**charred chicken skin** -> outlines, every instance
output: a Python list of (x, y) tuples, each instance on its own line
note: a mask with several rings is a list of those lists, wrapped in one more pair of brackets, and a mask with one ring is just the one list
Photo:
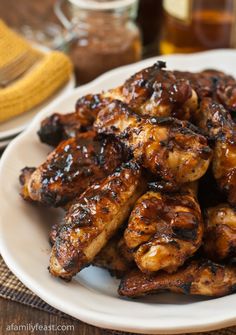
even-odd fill
[(104, 96), (112, 99), (116, 99), (128, 104), (133, 111), (140, 115), (145, 116), (169, 117), (170, 116), (176, 117), (182, 120), (189, 120), (193, 112), (197, 109), (198, 103), (198, 99), (196, 93), (190, 85), (189, 81), (182, 78), (176, 78), (173, 72), (165, 70), (165, 62), (158, 61), (152, 66), (138, 72), (125, 81), (124, 85), (104, 93)]
[(221, 105), (207, 98), (202, 101), (199, 111), (195, 114), (195, 122), (200, 128), (207, 132), (210, 137), (214, 140), (214, 145), (213, 162), (212, 166), (213, 170), (213, 174), (221, 190), (222, 190), (227, 194), (229, 202), (234, 206), (236, 205), (236, 127), (228, 111)]
[(193, 181), (198, 179), (205, 174), (210, 162), (211, 156), (211, 150), (207, 143), (206, 138), (198, 133), (196, 128), (187, 122), (181, 121), (174, 118), (153, 118), (147, 119), (141, 118), (131, 111), (127, 105), (117, 100), (111, 103), (99, 113), (97, 119), (94, 124), (94, 128), (98, 133), (115, 136), (125, 147), (131, 151), (135, 159), (137, 159), (143, 167), (148, 168), (152, 173), (166, 181), (170, 181), (178, 184)]
[(139, 165), (134, 162), (129, 162), (100, 182), (91, 186), (79, 197), (75, 200), (70, 208), (58, 233), (52, 251), (50, 261), (50, 273), (55, 276), (70, 279), (83, 268), (91, 264), (95, 257), (122, 225), (128, 218), (133, 206), (136, 201), (144, 191), (145, 187)]
[(135, 262), (142, 272), (154, 272), (162, 269), (168, 272), (174, 272), (185, 262), (187, 258), (191, 257), (201, 245), (203, 233), (203, 223), (201, 215), (201, 211), (195, 196), (189, 185), (189, 189), (177, 194), (169, 195), (150, 191), (143, 195), (137, 202), (130, 216), (128, 226), (125, 231), (124, 235), (127, 246), (134, 251)]
[[(107, 269), (111, 275), (116, 277), (121, 278), (130, 270), (134, 267), (134, 263), (132, 254), (125, 243), (123, 236), (122, 238), (123, 230), (122, 233), (120, 232), (110, 239), (93, 260), (92, 265), (102, 268)], [(56, 238), (60, 229), (60, 225), (54, 224), (51, 228), (49, 239), (51, 246), (55, 245)]]
[(158, 273), (151, 275), (145, 274), (138, 270), (131, 271), (121, 281), (118, 293), (122, 296), (133, 298), (155, 293), (166, 291), (191, 295), (199, 295), (213, 297), (219, 297), (236, 292), (236, 267), (229, 265), (221, 265), (205, 259), (201, 259), (197, 260), (192, 260), (179, 269), (176, 273), (169, 274), (163, 271), (159, 271)]
[(83, 192), (88, 186), (112, 173), (125, 159), (125, 155), (119, 143), (106, 139), (98, 141), (94, 132), (91, 131), (86, 133), (81, 134), (75, 138), (71, 138), (60, 143), (56, 149), (50, 153), (46, 161), (36, 169), (28, 168), (23, 169), (20, 178), (22, 185), (21, 195), (26, 200), (33, 201), (48, 206), (62, 206)]
[(217, 206), (207, 209), (206, 214), (206, 227), (204, 237), (204, 250), (206, 255), (211, 259), (217, 261), (221, 261), (228, 258), (236, 257), (236, 209), (227, 204), (221, 204)]
[(106, 105), (109, 100), (110, 99), (106, 99), (100, 95), (91, 95), (91, 94), (83, 97), (78, 100), (75, 107), (75, 112), (71, 113), (63, 114), (56, 113), (50, 116), (42, 121), (41, 126), (38, 132), (39, 137), (41, 141), (45, 143), (53, 146), (57, 146), (61, 141), (73, 137), (75, 137), (82, 132), (90, 129), (93, 123), (96, 118), (98, 112), (102, 107)]

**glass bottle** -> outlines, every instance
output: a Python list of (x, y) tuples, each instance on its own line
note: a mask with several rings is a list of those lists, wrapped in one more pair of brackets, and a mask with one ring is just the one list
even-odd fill
[(92, 80), (101, 74), (109, 70), (117, 67), (135, 62), (141, 59), (141, 38), (139, 29), (135, 22), (138, 4), (138, 0), (69, 0), (70, 4), (71, 24), (70, 33), (72, 32), (75, 37), (69, 48), (68, 52), (74, 64), (77, 81), (80, 85)]
[(164, 0), (163, 4), (165, 16), (161, 42), (160, 45), (160, 50), (162, 54), (177, 53), (184, 53), (200, 51), (209, 49), (224, 48), (229, 48), (235, 45), (234, 40), (235, 14), (236, 4), (236, 0)]
[(141, 29), (142, 33), (143, 42), (144, 48), (144, 56), (147, 57), (156, 55), (159, 51), (158, 49), (163, 16), (162, 5), (162, 0), (139, 0), (139, 4), (138, 15), (137, 21)]

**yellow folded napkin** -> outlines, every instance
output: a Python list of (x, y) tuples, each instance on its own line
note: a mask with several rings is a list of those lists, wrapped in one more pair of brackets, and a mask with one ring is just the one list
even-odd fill
[(67, 56), (60, 52), (54, 51), (44, 54), (35, 49), (24, 39), (10, 29), (0, 20), (0, 74), (1, 72), (1, 68), (6, 66), (19, 57), (22, 53), (27, 52), (37, 55), (42, 55), (39, 59), (36, 64), (17, 80), (12, 83), (8, 86), (4, 88), (0, 88), (0, 122), (3, 122), (13, 117), (28, 111), (41, 103), (48, 98), (66, 83), (70, 79), (73, 69), (70, 59)]

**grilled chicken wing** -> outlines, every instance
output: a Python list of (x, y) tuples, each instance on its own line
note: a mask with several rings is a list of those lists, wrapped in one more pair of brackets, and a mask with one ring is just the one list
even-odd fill
[(111, 103), (99, 113), (94, 125), (95, 130), (99, 133), (116, 136), (132, 153), (134, 157), (146, 168), (166, 181), (170, 181), (174, 183), (181, 183), (193, 181), (198, 179), (207, 171), (211, 157), (211, 150), (208, 145), (205, 137), (196, 132), (196, 128), (187, 122), (181, 121), (174, 118), (155, 118), (147, 119), (141, 118), (131, 111), (126, 104), (116, 100)]
[(134, 255), (135, 261), (142, 272), (154, 272), (163, 269), (168, 272), (173, 272), (184, 263), (186, 259), (192, 256), (200, 246), (203, 234), (203, 222), (201, 216), (201, 211), (195, 196), (191, 189), (191, 184), (188, 189), (179, 194), (167, 195), (149, 191), (138, 200), (130, 216), (129, 222), (124, 235), (126, 244), (129, 248), (134, 250)]
[(214, 141), (213, 168), (213, 174), (220, 188), (227, 194), (229, 202), (234, 206), (236, 205), (236, 127), (229, 113), (225, 110), (223, 106), (207, 98), (202, 101), (199, 111), (195, 114), (195, 120), (198, 126), (209, 134), (209, 135)]
[[(126, 272), (134, 267), (133, 257), (130, 251), (127, 247), (125, 243), (121, 233), (117, 233), (114, 237), (112, 237), (102, 249), (95, 257), (93, 260), (92, 265), (103, 268), (108, 270), (112, 276), (119, 278), (123, 277)], [(51, 246), (55, 245), (56, 238), (60, 230), (60, 225), (54, 224), (51, 228), (49, 239)]]
[(204, 240), (204, 250), (206, 255), (211, 259), (218, 261), (228, 258), (236, 256), (236, 209), (231, 207), (227, 204), (222, 204), (208, 209), (206, 213), (206, 226)]
[(76, 105), (76, 111), (65, 115), (56, 113), (44, 120), (38, 133), (42, 142), (55, 146), (62, 140), (76, 135), (92, 126), (98, 112), (101, 109), (111, 100), (117, 99), (127, 104), (139, 115), (166, 117), (173, 116), (182, 120), (190, 120), (198, 106), (198, 98), (211, 97), (220, 102), (227, 108), (236, 112), (236, 80), (231, 76), (219, 71), (213, 70), (207, 70), (197, 73), (178, 71), (169, 71), (165, 70), (165, 62), (158, 61), (152, 66), (142, 70), (132, 76), (121, 86), (98, 95), (88, 95), (79, 99)]
[(99, 110), (108, 103), (109, 99), (106, 99), (100, 95), (92, 95), (90, 94), (78, 99), (75, 108), (76, 111), (72, 113), (64, 114), (55, 113), (42, 121), (41, 126), (38, 132), (41, 141), (48, 144), (53, 146), (57, 146), (61, 141), (68, 138), (75, 137), (82, 132), (88, 130), (92, 125), (96, 117)]
[(190, 119), (192, 112), (197, 109), (198, 101), (196, 93), (191, 87), (188, 80), (180, 79), (176, 79), (175, 75), (170, 71), (162, 70), (166, 63), (158, 62), (152, 66), (139, 72), (126, 81), (123, 86), (113, 89), (98, 95), (87, 95), (79, 99), (76, 104), (76, 110), (74, 113), (62, 114), (56, 113), (42, 121), (40, 130), (38, 132), (41, 141), (50, 145), (55, 146), (62, 140), (70, 137), (74, 137), (79, 133), (91, 127), (97, 115), (98, 111), (102, 109), (110, 100), (118, 99), (129, 104), (138, 114), (152, 116), (175, 116), (178, 118), (186, 120)]
[(54, 151), (50, 153), (46, 161), (36, 169), (28, 168), (23, 169), (20, 178), (22, 186), (21, 194), (24, 199), (37, 202), (49, 206), (59, 206), (63, 205), (81, 193), (90, 185), (96, 181), (102, 179), (115, 170), (125, 159), (125, 155), (120, 144), (107, 138), (100, 141), (95, 140), (96, 134), (92, 131), (80, 134), (78, 137), (69, 139), (62, 142), (59, 145)]
[(205, 97), (210, 97), (217, 101), (221, 103), (228, 109), (232, 111), (236, 111), (236, 82), (235, 78), (220, 71), (214, 70), (209, 69), (201, 72), (196, 73), (188, 72), (177, 71), (173, 71), (173, 73), (177, 79), (182, 79), (189, 80), (190, 85), (196, 92), (198, 97), (201, 99)]
[(135, 270), (127, 274), (121, 281), (118, 293), (122, 296), (133, 298), (155, 293), (166, 291), (185, 294), (218, 297), (236, 292), (236, 266), (230, 265), (221, 265), (208, 260), (200, 259), (190, 261), (176, 272), (172, 274), (169, 274), (161, 271), (156, 274), (150, 275), (145, 274), (140, 271)]
[(142, 70), (132, 76), (121, 86), (104, 93), (104, 96), (109, 98), (116, 99), (128, 104), (132, 110), (134, 110), (137, 114), (151, 116), (166, 117), (173, 116), (183, 120), (189, 120), (193, 112), (197, 109), (198, 103), (198, 99), (196, 93), (189, 84), (189, 81), (181, 78), (176, 78), (173, 72), (165, 70), (165, 62), (159, 61), (152, 66)]
[(56, 238), (56, 241), (53, 247), (50, 260), (50, 272), (55, 276), (69, 279), (83, 268), (91, 263), (95, 257), (106, 244), (109, 239), (115, 234), (120, 227), (127, 219), (135, 202), (144, 191), (145, 186), (141, 177), (141, 168), (134, 162), (130, 162), (125, 165), (99, 183), (92, 185), (79, 197), (75, 199), (66, 216), (63, 224)]

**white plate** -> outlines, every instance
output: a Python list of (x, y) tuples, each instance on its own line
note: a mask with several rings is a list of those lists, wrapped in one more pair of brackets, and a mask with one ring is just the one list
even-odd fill
[(12, 138), (0, 141), (0, 150), (2, 150), (9, 144), (12, 139), (10, 139)]
[[(153, 63), (158, 58), (154, 58), (133, 65), (114, 70), (104, 75), (88, 85), (78, 88), (43, 111), (36, 117), (26, 131), (10, 143), (3, 156), (0, 163), (0, 245), (2, 255), (10, 269), (28, 287), (46, 302), (58, 309), (85, 322), (104, 328), (154, 334), (191, 332), (211, 330), (236, 324), (236, 294), (216, 299), (206, 299), (168, 294), (161, 294), (144, 298), (134, 301), (118, 297), (117, 292), (118, 280), (111, 277), (106, 271), (93, 267), (83, 270), (70, 284), (50, 276), (47, 269), (49, 256), (48, 229), (49, 225), (58, 220), (58, 212), (54, 210), (46, 210), (38, 209), (26, 203), (20, 198), (18, 178), (20, 169), (27, 165), (34, 166), (43, 161), (49, 149), (38, 141), (36, 132), (42, 119), (56, 110), (66, 112), (72, 109), (77, 98), (87, 93), (94, 93), (117, 85), (136, 71)], [(236, 69), (235, 65), (236, 51), (224, 50), (215, 51), (190, 55), (176, 55), (160, 58), (167, 61), (169, 68), (193, 71), (211, 67), (223, 70), (236, 76)]]
[[(37, 114), (43, 109), (51, 103), (58, 97), (68, 93), (69, 92), (75, 87), (75, 79), (74, 75), (72, 75), (69, 81), (59, 90), (38, 106), (34, 108), (29, 111), (19, 115), (2, 123), (0, 123), (0, 140), (6, 139), (10, 137), (13, 137), (17, 135), (25, 129), (30, 122), (35, 116)], [(42, 51), (49, 52), (47, 48), (36, 45), (35, 45), (38, 49)]]

